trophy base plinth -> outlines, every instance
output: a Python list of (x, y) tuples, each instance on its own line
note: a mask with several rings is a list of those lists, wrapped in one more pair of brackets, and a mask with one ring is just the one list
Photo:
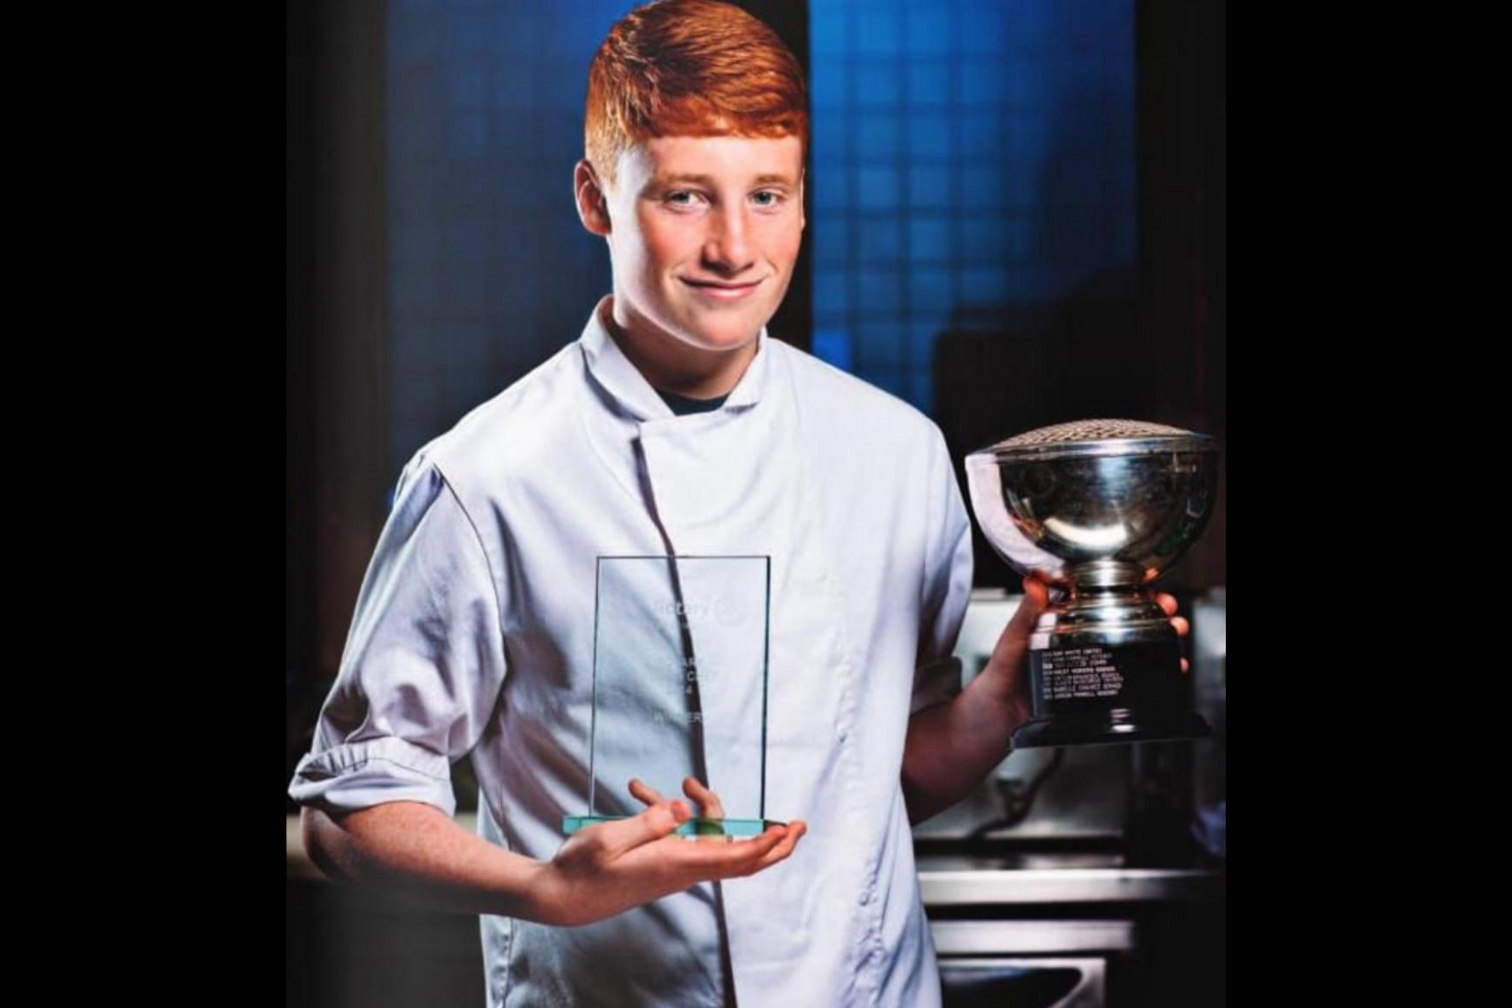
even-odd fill
[(1196, 739), (1211, 735), (1211, 729), (1204, 719), (1194, 711), (1163, 712), (1151, 715), (1127, 709), (1112, 709), (1103, 717), (1087, 718), (1056, 717), (1032, 720), (1020, 726), (1012, 735), (1013, 749)]
[[(673, 834), (696, 839), (724, 839), (759, 836), (768, 826), (784, 824), (762, 819), (735, 819), (691, 818), (674, 829)], [(632, 817), (626, 816), (564, 816), (562, 831), (567, 835), (572, 835), (590, 825), (623, 820)]]

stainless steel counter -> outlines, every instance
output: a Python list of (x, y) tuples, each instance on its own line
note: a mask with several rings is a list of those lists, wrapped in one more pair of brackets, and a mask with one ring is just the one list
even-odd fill
[(997, 870), (985, 868), (933, 868), (927, 859), (921, 859), (918, 874), (925, 907), (1033, 904), (1223, 901), (1226, 889), (1226, 872), (1209, 870), (1104, 868), (1069, 868)]

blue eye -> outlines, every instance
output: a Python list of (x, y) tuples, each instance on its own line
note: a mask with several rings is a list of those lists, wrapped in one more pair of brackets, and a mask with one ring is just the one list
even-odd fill
[(780, 194), (772, 191), (761, 191), (754, 194), (753, 199), (757, 200), (757, 205), (761, 207), (774, 207), (781, 202), (781, 198)]

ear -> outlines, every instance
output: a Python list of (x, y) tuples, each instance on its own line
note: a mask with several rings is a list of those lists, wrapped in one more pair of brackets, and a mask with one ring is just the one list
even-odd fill
[(574, 172), (574, 191), (577, 209), (583, 226), (591, 233), (600, 236), (606, 236), (612, 231), (606, 196), (591, 164), (585, 159), (577, 162)]
[(800, 232), (806, 227), (806, 218), (804, 210), (805, 196), (806, 170), (801, 172), (798, 191), (798, 205), (800, 216)]

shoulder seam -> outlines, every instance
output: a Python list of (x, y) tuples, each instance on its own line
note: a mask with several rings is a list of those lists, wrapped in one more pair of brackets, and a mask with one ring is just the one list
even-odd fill
[(787, 344), (782, 345), (791, 357), (801, 362), (804, 367), (794, 369), (795, 381), (804, 380), (796, 374), (800, 369), (822, 380), (837, 383), (851, 393), (893, 408), (900, 408), (916, 420), (922, 420), (936, 427), (931, 418), (907, 400), (874, 385), (857, 375), (814, 355)]
[(499, 581), (477, 525), (448, 476), (437, 461), (433, 460), (430, 463), (472, 530), (489, 576), (490, 587), (495, 599), (495, 610), (501, 634), (504, 626), (504, 615), (501, 597), (499, 591)]

